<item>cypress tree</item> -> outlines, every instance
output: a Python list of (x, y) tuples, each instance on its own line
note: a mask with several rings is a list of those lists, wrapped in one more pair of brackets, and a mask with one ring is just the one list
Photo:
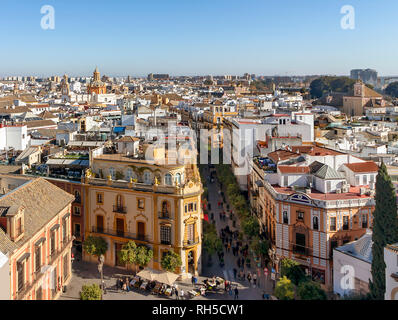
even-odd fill
[(385, 270), (386, 266), (384, 260), (384, 247), (388, 244), (394, 243), (398, 241), (398, 229), (396, 195), (395, 189), (387, 172), (387, 168), (383, 162), (379, 169), (376, 181), (376, 193), (375, 197), (376, 205), (373, 215), (373, 231), (372, 238), (373, 242), (372, 251), (373, 256), (371, 269), (372, 279), (369, 284), (370, 292), (370, 297), (375, 300), (384, 300), (385, 288)]

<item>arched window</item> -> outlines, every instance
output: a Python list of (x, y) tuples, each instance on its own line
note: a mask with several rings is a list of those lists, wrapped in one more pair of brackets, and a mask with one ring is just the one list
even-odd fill
[(313, 228), (314, 230), (318, 230), (319, 228), (319, 221), (318, 217), (314, 216), (316, 217), (313, 217)]
[(168, 185), (172, 185), (172, 175), (168, 173), (165, 175), (165, 184)]
[(176, 185), (180, 185), (181, 183), (181, 174), (179, 173), (178, 172), (175, 176), (175, 181)]
[(152, 174), (148, 171), (145, 171), (144, 174), (144, 183), (147, 184), (152, 184), (151, 175)]
[(133, 174), (133, 170), (130, 168), (127, 169), (127, 173), (126, 175), (127, 181), (130, 181), (130, 179), (134, 179)]

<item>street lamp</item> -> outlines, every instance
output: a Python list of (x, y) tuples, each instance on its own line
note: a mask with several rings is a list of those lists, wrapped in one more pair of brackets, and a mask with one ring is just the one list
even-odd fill
[(106, 293), (103, 277), (103, 267), (105, 259), (104, 255), (102, 253), (99, 258), (98, 271), (100, 272), (101, 278), (101, 289), (102, 289), (104, 294), (106, 294)]

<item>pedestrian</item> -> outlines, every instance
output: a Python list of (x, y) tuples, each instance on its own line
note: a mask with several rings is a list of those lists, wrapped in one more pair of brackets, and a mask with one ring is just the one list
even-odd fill
[(250, 270), (247, 276), (247, 279), (250, 285), (252, 277), (251, 274), (251, 273)]
[(238, 268), (241, 268), (241, 262), (240, 258), (238, 258), (237, 263)]
[(226, 242), (224, 246), (226, 251), (227, 251), (228, 247), (227, 243)]
[(231, 248), (231, 244), (229, 243), (228, 242), (227, 249), (228, 254), (229, 253)]
[(175, 287), (175, 290), (176, 300), (179, 300), (179, 292)]
[(234, 278), (236, 281), (237, 269), (236, 268), (233, 268)]
[(184, 300), (184, 292), (181, 288), (180, 293), (180, 299), (183, 300)]
[(253, 275), (253, 280), (254, 288), (256, 288), (257, 276), (257, 275), (255, 272)]
[(196, 285), (195, 284), (195, 276), (192, 276), (191, 279), (192, 286)]
[(234, 300), (238, 300), (239, 297), (238, 296), (239, 292), (237, 287), (236, 285), (234, 292), (235, 293)]

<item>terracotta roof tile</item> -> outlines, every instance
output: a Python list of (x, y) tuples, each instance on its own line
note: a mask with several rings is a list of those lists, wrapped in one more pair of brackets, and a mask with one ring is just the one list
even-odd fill
[(378, 172), (378, 167), (375, 162), (369, 161), (370, 162), (355, 163), (345, 164), (345, 166), (355, 173), (361, 173), (374, 172)]

